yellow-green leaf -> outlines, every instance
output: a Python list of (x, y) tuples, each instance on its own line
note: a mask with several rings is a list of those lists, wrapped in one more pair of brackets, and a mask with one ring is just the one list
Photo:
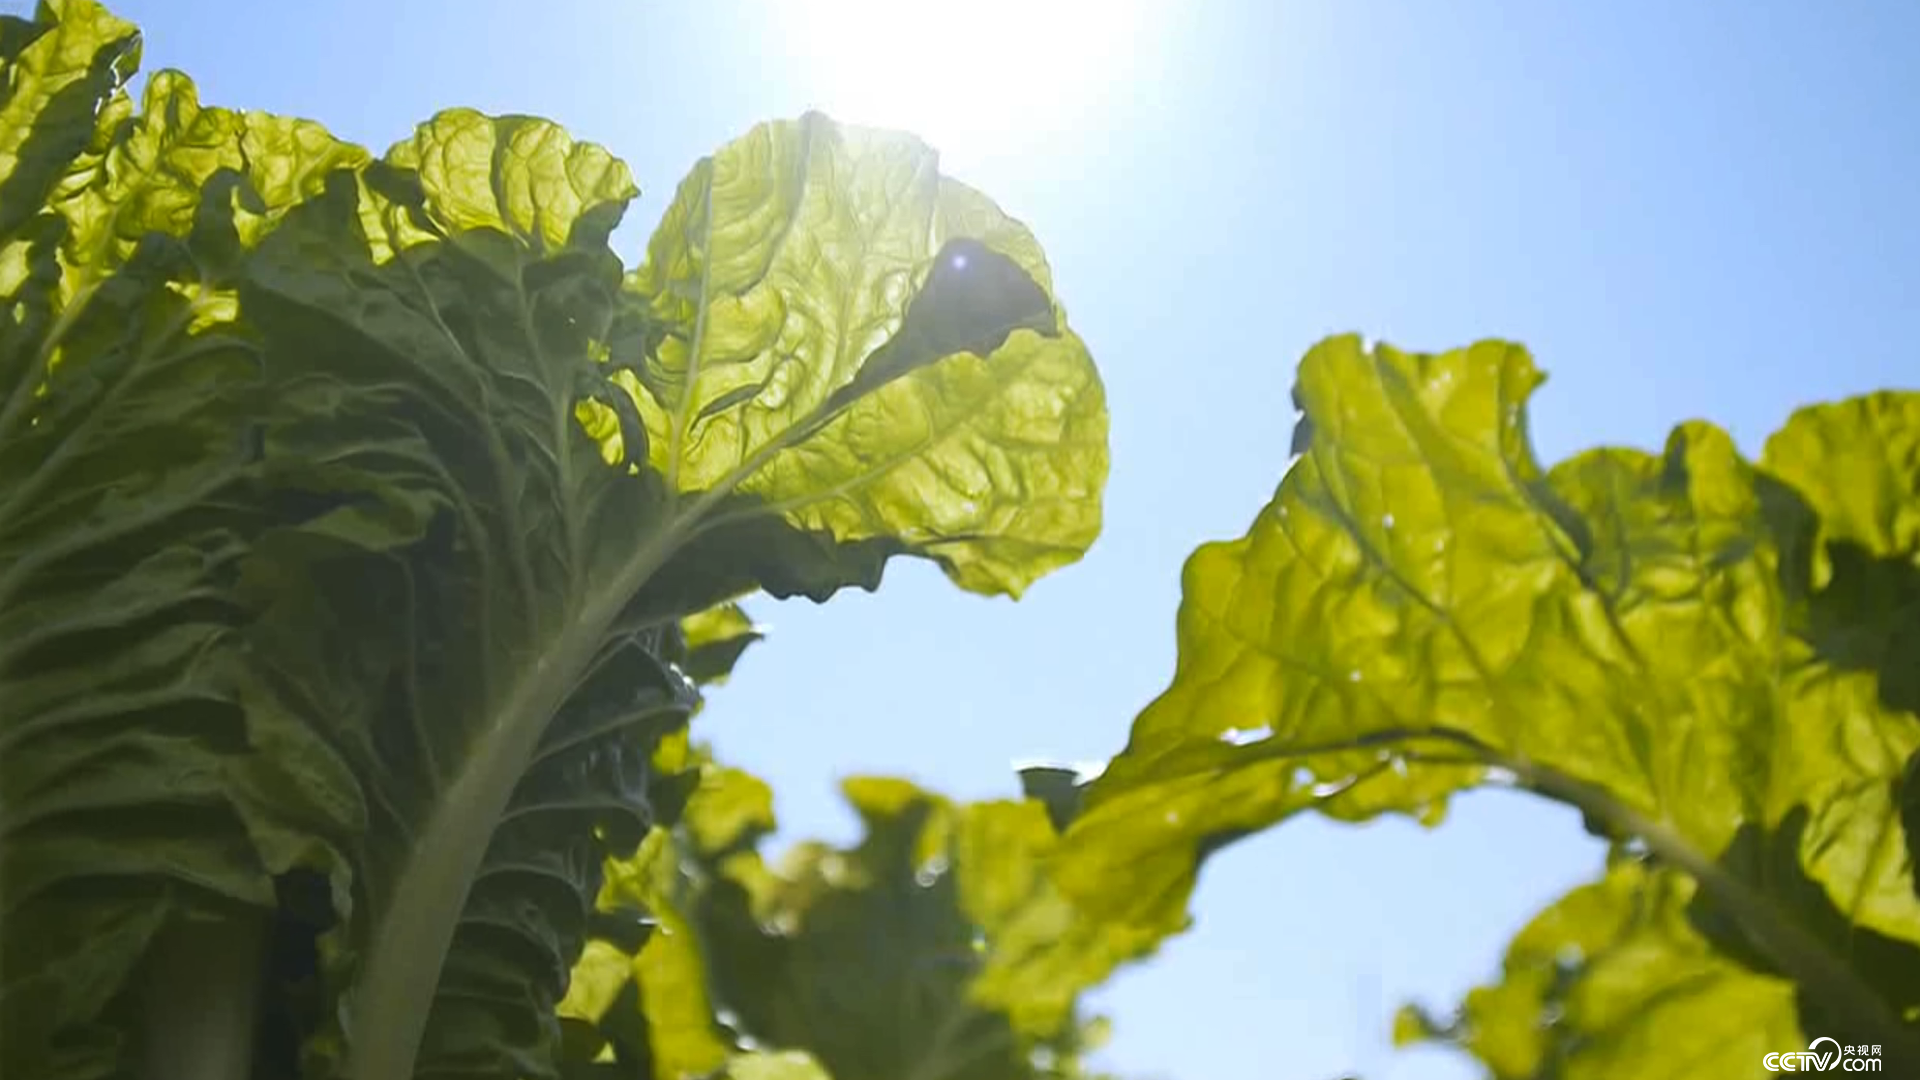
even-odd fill
[(833, 1080), (832, 1076), (811, 1056), (802, 1051), (780, 1051), (748, 1053), (735, 1056), (726, 1063), (726, 1076), (732, 1080)]
[(1041, 573), (1077, 559), (1098, 533), (1107, 460), (1105, 395), (1086, 350), (1051, 297), (1051, 278), (1031, 235), (976, 192), (940, 174), (935, 152), (910, 136), (842, 127), (817, 113), (763, 125), (699, 164), (683, 183), (630, 286), (647, 297), (663, 340), (654, 359), (637, 370), (636, 395), (650, 435), (650, 460), (677, 492), (736, 488), (796, 527), (847, 542), (894, 537), (937, 560), (966, 589), (1017, 594)]
[(686, 646), (687, 657), (684, 667), (689, 678), (701, 686), (715, 686), (724, 684), (741, 656), (747, 648), (765, 636), (739, 604), (726, 603), (686, 617), (679, 622)]
[[(1920, 723), (1888, 690), (1890, 675), (1920, 665), (1914, 606), (1886, 599), (1913, 595), (1920, 395), (1882, 395), (1796, 415), (1758, 467), (1742, 458), (1726, 433), (1701, 422), (1677, 427), (1662, 454), (1604, 448), (1543, 469), (1528, 446), (1525, 403), (1543, 378), (1520, 347), (1493, 341), (1442, 354), (1416, 354), (1336, 336), (1306, 355), (1296, 388), (1303, 453), (1243, 539), (1202, 546), (1186, 565), (1175, 679), (1136, 721), (1127, 749), (1087, 791), (1057, 863), (1058, 880), (1087, 912), (1165, 934), (1180, 929), (1199, 860), (1223, 843), (1308, 808), (1348, 820), (1401, 811), (1435, 821), (1450, 792), (1485, 782), (1517, 785), (1578, 806), (1599, 831), (1645, 845), (1663, 863), (1694, 876), (1712, 946), (1755, 972), (1788, 977), (1801, 988), (1801, 1020), (1911, 1041), (1899, 1017), (1920, 1002), (1920, 986), (1897, 972), (1920, 957), (1920, 909), (1901, 811)], [(1848, 542), (1878, 561), (1871, 573), (1837, 553)], [(1521, 1047), (1527, 1039), (1487, 1036), (1487, 1046)], [(1506, 1030), (1487, 1014), (1482, 1032)]]
[[(1527, 1080), (1544, 1075), (1574, 1080), (1606, 1080), (1626, 1076), (1651, 1080), (1687, 1080), (1691, 1077), (1764, 1075), (1759, 1066), (1766, 1053), (1805, 1048), (1790, 981), (1753, 971), (1716, 949), (1689, 921), (1688, 907), (1696, 895), (1695, 883), (1681, 874), (1623, 860), (1600, 881), (1576, 889), (1536, 917), (1509, 946), (1501, 982), (1470, 991), (1452, 1032), (1443, 1035), (1483, 1060), (1497, 1080)], [(1407, 1041), (1435, 1034), (1407, 1026)]]
[[(1080, 1056), (1099, 1042), (1105, 1027), (1081, 1015), (1079, 995), (1152, 944), (1082, 919), (1046, 877), (1045, 861), (1059, 837), (1039, 801), (954, 804), (899, 778), (855, 777), (845, 783), (845, 793), (868, 827), (861, 844), (849, 849), (804, 842), (770, 866), (754, 845), (773, 830), (770, 794), (762, 782), (738, 770), (709, 765), (686, 810), (673, 850), (689, 875), (679, 884), (651, 876), (646, 903), (667, 926), (685, 918), (700, 945), (683, 947), (688, 966), (704, 962), (704, 983), (676, 982), (687, 1000), (717, 1005), (743, 1045), (811, 1053), (840, 1080), (885, 1080), (903, 1075), (939, 1075), (961, 1080), (1066, 1080), (1083, 1075)], [(677, 1080), (660, 1062), (661, 1034), (652, 1004), (663, 990), (646, 984), (638, 997), (655, 1044), (655, 1077)], [(609, 868), (613, 880), (637, 880), (641, 868), (632, 863)], [(654, 937), (639, 957), (674, 948), (671, 938)], [(655, 859), (654, 872), (673, 863)]]

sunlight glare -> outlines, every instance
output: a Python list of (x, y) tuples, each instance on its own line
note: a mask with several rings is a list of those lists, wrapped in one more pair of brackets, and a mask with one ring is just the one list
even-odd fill
[(1150, 0), (969, 0), (965, 4), (907, 0), (814, 0), (778, 6), (780, 45), (797, 63), (796, 79), (813, 106), (844, 122), (913, 131), (945, 154), (978, 157), (1010, 155), (1114, 121), (1139, 92), (1144, 57), (1151, 41), (1146, 10)]

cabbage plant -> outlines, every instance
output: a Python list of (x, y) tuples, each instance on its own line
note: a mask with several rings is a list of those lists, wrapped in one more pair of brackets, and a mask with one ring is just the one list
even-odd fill
[(548, 1078), (559, 1061), (558, 1006), (588, 933), (607, 858), (630, 855), (687, 795), (658, 754), (696, 705), (680, 622), (750, 591), (824, 599), (845, 586), (873, 588), (893, 555), (933, 559), (961, 589), (1008, 596), (1081, 555), (1098, 531), (1107, 456), (1104, 394), (1086, 348), (1067, 324), (1036, 240), (980, 193), (942, 175), (933, 151), (904, 135), (843, 127), (818, 114), (762, 125), (693, 166), (634, 268), (608, 246), (636, 187), (621, 161), (544, 120), (446, 110), (378, 156), (306, 120), (204, 106), (186, 75), (162, 70), (132, 99), (139, 33), (91, 0), (47, 0), (34, 18), (0, 20), (0, 297), (0, 859), (2, 1073), (45, 1080), (134, 1075), (220, 1080), (249, 1075), (257, 1027), (300, 1031), (304, 1075)]

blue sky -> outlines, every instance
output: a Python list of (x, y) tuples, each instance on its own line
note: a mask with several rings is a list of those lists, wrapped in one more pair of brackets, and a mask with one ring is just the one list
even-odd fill
[[(1920, 4), (1899, 1), (1521, 3), (1318, 0), (890, 3), (336, 0), (320, 5), (233, 0), (122, 0), (117, 8), (147, 29), (147, 66), (187, 69), (209, 102), (313, 117), (345, 136), (383, 148), (441, 106), (548, 115), (627, 159), (646, 191), (623, 235), (630, 260), (688, 165), (756, 121), (821, 105), (841, 118), (913, 128), (946, 152), (946, 167), (1030, 224), (1047, 248), (1064, 302), (1105, 373), (1112, 411), (1113, 465), (1106, 533), (1083, 563), (1039, 584), (1020, 604), (962, 596), (927, 566), (896, 564), (879, 594), (756, 608), (775, 633), (699, 721), (724, 756), (773, 780), (789, 833), (850, 837), (832, 782), (849, 771), (902, 773), (964, 798), (1010, 794), (1014, 758), (1103, 758), (1122, 746), (1130, 719), (1171, 676), (1179, 564), (1196, 543), (1240, 533), (1279, 479), (1290, 431), (1289, 387), (1296, 358), (1323, 334), (1355, 329), (1409, 348), (1442, 348), (1493, 335), (1525, 341), (1551, 376), (1534, 409), (1537, 449), (1549, 460), (1600, 442), (1656, 446), (1676, 421), (1709, 417), (1754, 451), (1796, 404), (1889, 386), (1920, 387)], [(1474, 1071), (1444, 1054), (1391, 1052), (1386, 1031), (1393, 1004), (1412, 996), (1441, 1005), (1496, 969), (1504, 942), (1529, 914), (1600, 867), (1574, 816), (1515, 796), (1477, 796), (1433, 833), (1396, 822), (1360, 829), (1304, 821), (1231, 850), (1208, 869), (1195, 905), (1198, 928), (1097, 996), (1117, 1027), (1106, 1061), (1137, 1076), (1328, 1078), (1356, 1068), (1373, 1080), (1455, 1080)]]

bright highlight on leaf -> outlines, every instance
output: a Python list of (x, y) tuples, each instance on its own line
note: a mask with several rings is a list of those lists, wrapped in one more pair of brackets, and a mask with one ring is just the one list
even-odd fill
[[(765, 124), (697, 166), (681, 186), (627, 291), (646, 298), (648, 321), (616, 340), (612, 364), (632, 374), (650, 462), (675, 494), (736, 496), (704, 524), (718, 543), (763, 532), (771, 521), (804, 537), (911, 550), (937, 559), (965, 589), (1018, 594), (1038, 575), (1078, 558), (1098, 533), (1106, 466), (1105, 398), (1087, 353), (1050, 297), (1050, 273), (1032, 236), (972, 189), (939, 174), (934, 152), (910, 137), (844, 128), (811, 113), (797, 122)], [(627, 353), (627, 339), (658, 342), (645, 357)], [(811, 591), (812, 583), (762, 582), (776, 591)]]

